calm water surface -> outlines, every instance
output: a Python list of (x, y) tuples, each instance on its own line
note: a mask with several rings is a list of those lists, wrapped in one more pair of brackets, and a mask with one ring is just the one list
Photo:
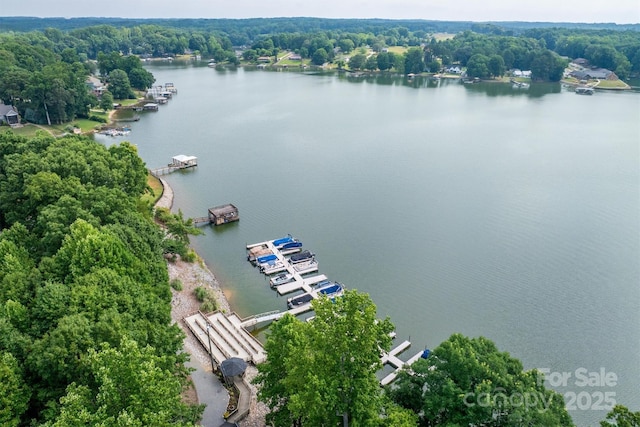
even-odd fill
[[(607, 412), (590, 409), (602, 392), (614, 392), (616, 401), (640, 411), (640, 93), (600, 93), (580, 97), (558, 85), (533, 85), (529, 91), (516, 90), (507, 85), (463, 85), (455, 82), (385, 78), (350, 79), (345, 76), (247, 70), (223, 70), (175, 65), (150, 67), (159, 84), (173, 81), (180, 93), (158, 112), (146, 114), (128, 137), (150, 168), (165, 165), (176, 153), (199, 156), (198, 169), (165, 177), (176, 192), (174, 208), (191, 217), (205, 216), (208, 207), (231, 202), (240, 208), (241, 222), (224, 227), (208, 227), (192, 242), (219, 279), (235, 311), (244, 316), (285, 307), (285, 300), (269, 289), (267, 281), (245, 261), (245, 245), (293, 234), (318, 256), (321, 274), (371, 295), (381, 316), (391, 316), (400, 340), (410, 339), (414, 345), (407, 357), (425, 347), (434, 348), (454, 332), (490, 338), (528, 367), (573, 374), (566, 386), (556, 390), (583, 394), (571, 414), (578, 426), (597, 425)], [(579, 370), (614, 372), (618, 378), (616, 386), (577, 386), (575, 371)]]

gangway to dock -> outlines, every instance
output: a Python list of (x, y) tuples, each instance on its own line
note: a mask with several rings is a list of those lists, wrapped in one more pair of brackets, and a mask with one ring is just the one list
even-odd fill
[(198, 166), (198, 160), (196, 156), (177, 155), (172, 158), (172, 162), (166, 166), (154, 169), (148, 170), (151, 174), (157, 177), (161, 175), (167, 174), (179, 170), (193, 168)]

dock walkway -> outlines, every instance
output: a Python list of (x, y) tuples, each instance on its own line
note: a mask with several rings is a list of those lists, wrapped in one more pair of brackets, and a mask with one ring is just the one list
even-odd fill
[(380, 384), (383, 386), (390, 384), (395, 380), (400, 370), (407, 366), (409, 366), (419, 359), (423, 355), (423, 350), (413, 356), (405, 362), (400, 359), (397, 356), (407, 350), (411, 345), (410, 341), (405, 340), (387, 353), (383, 353), (381, 360), (382, 366), (387, 364), (393, 366), (395, 370), (380, 380)]
[(238, 357), (248, 362), (261, 363), (266, 359), (266, 354), (261, 343), (242, 326), (242, 322), (238, 316), (234, 314), (227, 316), (220, 312), (216, 312), (206, 315), (200, 312), (185, 318), (186, 324), (203, 346), (219, 366), (223, 361), (232, 357)]

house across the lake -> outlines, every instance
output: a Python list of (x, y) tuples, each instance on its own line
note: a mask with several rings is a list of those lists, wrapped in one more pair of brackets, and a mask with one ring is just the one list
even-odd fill
[(589, 80), (593, 79), (604, 80), (618, 80), (617, 75), (612, 71), (607, 69), (602, 68), (598, 68), (594, 69), (575, 70), (569, 74), (579, 80)]
[(5, 103), (0, 103), (0, 125), (5, 124), (13, 127), (20, 125), (20, 119), (19, 115), (17, 111), (14, 106), (8, 105), (3, 104)]

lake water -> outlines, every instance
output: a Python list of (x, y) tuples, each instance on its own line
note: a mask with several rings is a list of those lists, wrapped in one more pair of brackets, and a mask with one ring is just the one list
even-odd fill
[[(321, 274), (371, 295), (381, 317), (389, 316), (397, 328), (398, 340), (410, 339), (413, 345), (407, 357), (425, 347), (434, 348), (454, 332), (491, 338), (500, 349), (523, 361), (525, 368), (546, 368), (552, 373), (570, 373), (567, 383), (552, 384), (569, 399), (575, 397), (571, 414), (578, 426), (597, 425), (608, 411), (596, 410), (605, 395), (637, 411), (640, 405), (640, 94), (598, 92), (593, 96), (579, 96), (558, 85), (533, 85), (528, 91), (497, 84), (464, 85), (454, 81), (393, 78), (350, 78), (343, 75), (214, 68), (174, 65), (150, 65), (159, 85), (172, 81), (180, 92), (156, 113), (145, 113), (128, 137), (150, 168), (166, 165), (175, 154), (197, 155), (200, 164), (196, 170), (166, 176), (176, 195), (174, 207), (189, 217), (205, 216), (209, 207), (230, 202), (239, 207), (241, 221), (224, 227), (204, 227), (204, 235), (193, 239), (193, 245), (214, 271), (234, 309), (242, 316), (286, 308), (285, 298), (276, 296), (263, 276), (246, 261), (245, 245), (293, 234), (317, 255)], [(603, 371), (617, 375), (617, 382), (582, 385), (580, 374)], [(120, 139), (96, 137), (107, 144)]]

